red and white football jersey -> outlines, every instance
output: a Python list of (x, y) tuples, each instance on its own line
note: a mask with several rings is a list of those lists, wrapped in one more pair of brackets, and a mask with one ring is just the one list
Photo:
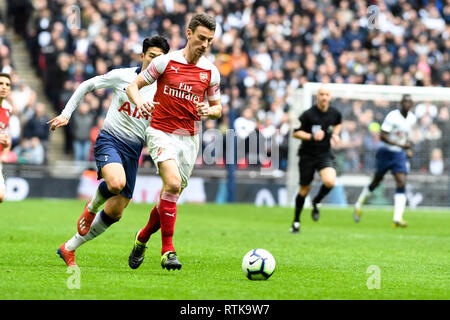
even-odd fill
[(181, 135), (193, 135), (198, 133), (198, 126), (200, 118), (197, 114), (197, 109), (194, 102), (203, 102), (205, 97), (209, 100), (220, 100), (220, 75), (216, 66), (206, 58), (202, 56), (199, 60), (197, 64), (188, 63), (182, 54), (182, 50), (178, 50), (158, 57), (154, 59), (146, 70), (142, 73), (145, 79), (148, 83), (152, 83), (157, 79), (157, 89), (154, 97), (154, 101), (159, 103), (153, 111), (150, 126), (156, 129), (166, 132)]
[[(5, 101), (4, 100), (0, 106), (0, 134), (8, 134), (8, 127), (9, 123), (10, 115), (12, 111), (12, 107)], [(3, 149), (3, 148), (0, 144), (0, 153)]]

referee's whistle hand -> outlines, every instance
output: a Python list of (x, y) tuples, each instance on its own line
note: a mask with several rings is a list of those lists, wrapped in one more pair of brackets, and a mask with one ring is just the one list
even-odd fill
[(314, 139), (315, 141), (319, 141), (323, 140), (323, 139), (325, 136), (325, 132), (322, 130), (318, 130), (314, 135)]

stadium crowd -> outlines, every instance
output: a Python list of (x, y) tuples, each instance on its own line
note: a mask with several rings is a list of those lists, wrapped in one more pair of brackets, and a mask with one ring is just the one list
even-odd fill
[[(429, 1), (387, 0), (383, 1), (281, 0), (277, 1), (257, 0), (96, 0), (41, 0), (25, 1), (8, 0), (8, 12), (17, 33), (26, 40), (37, 74), (41, 77), (54, 111), (59, 114), (75, 89), (82, 81), (121, 66), (138, 66), (144, 37), (160, 34), (168, 38), (172, 51), (185, 45), (185, 24), (193, 12), (206, 12), (216, 17), (219, 26), (209, 55), (221, 72), (223, 115), (218, 121), (205, 121), (203, 147), (215, 139), (206, 129), (218, 129), (224, 136), (230, 125), (235, 127), (237, 138), (247, 142), (252, 132), (266, 138), (275, 139), (280, 145), (280, 169), (286, 170), (288, 139), (290, 132), (288, 111), (293, 102), (292, 92), (308, 81), (361, 84), (450, 87), (450, 1)], [(337, 151), (337, 159), (342, 171), (372, 171), (375, 150), (379, 142), (379, 125), (386, 113), (396, 106), (380, 102), (369, 103), (358, 101), (334, 100), (336, 105), (344, 114), (342, 144)], [(450, 153), (449, 140), (442, 137), (449, 137), (449, 106), (420, 102), (415, 109), (421, 127), (414, 133), (415, 151), (422, 156), (412, 158), (412, 169), (439, 174), (444, 169)], [(88, 95), (66, 129), (66, 151), (75, 153), (75, 159), (92, 160), (92, 144), (109, 106), (111, 91), (99, 90)], [(45, 115), (40, 114), (35, 95), (27, 86), (17, 81), (14, 85), (13, 95), (20, 96), (15, 103), (15, 114), (20, 118), (30, 119), (31, 124), (15, 133), (16, 145), (21, 146), (19, 137), (26, 139), (36, 136), (42, 141), (48, 141), (48, 131), (41, 130)], [(3, 27), (0, 31), (1, 46), (0, 51), (3, 71), (11, 63), (8, 54), (4, 54), (6, 44)], [(367, 7), (375, 3), (378, 9), (376, 21), (369, 16)], [(77, 25), (77, 8), (81, 8), (79, 20)], [(149, 158), (144, 157), (143, 162), (147, 165)], [(30, 127), (37, 132), (29, 134)]]
[(48, 127), (46, 123), (49, 120), (46, 114), (46, 106), (37, 100), (36, 92), (25, 82), (19, 78), (16, 72), (12, 57), (13, 53), (11, 43), (6, 34), (5, 21), (0, 21), (0, 60), (1, 72), (10, 74), (11, 78), (11, 94), (7, 102), (14, 107), (10, 116), (9, 130), (12, 140), (12, 150), (7, 157), (7, 162), (13, 162), (33, 164), (43, 164), (47, 161), (46, 152), (48, 146), (49, 136)]

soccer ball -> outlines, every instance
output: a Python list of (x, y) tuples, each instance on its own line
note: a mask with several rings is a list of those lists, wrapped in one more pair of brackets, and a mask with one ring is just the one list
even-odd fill
[(244, 274), (248, 279), (253, 280), (266, 280), (274, 273), (276, 263), (274, 258), (271, 253), (264, 249), (253, 249), (246, 254), (243, 259), (242, 264), (242, 270)]

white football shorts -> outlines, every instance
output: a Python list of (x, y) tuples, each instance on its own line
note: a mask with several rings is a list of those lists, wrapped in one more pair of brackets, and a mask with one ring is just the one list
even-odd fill
[(178, 135), (169, 133), (155, 129), (149, 126), (146, 130), (147, 145), (149, 149), (149, 153), (157, 167), (158, 171), (158, 163), (171, 159), (176, 161), (182, 181), (181, 186), (183, 189), (187, 186), (189, 177), (191, 176), (197, 157), (199, 149), (199, 135), (190, 136)]

